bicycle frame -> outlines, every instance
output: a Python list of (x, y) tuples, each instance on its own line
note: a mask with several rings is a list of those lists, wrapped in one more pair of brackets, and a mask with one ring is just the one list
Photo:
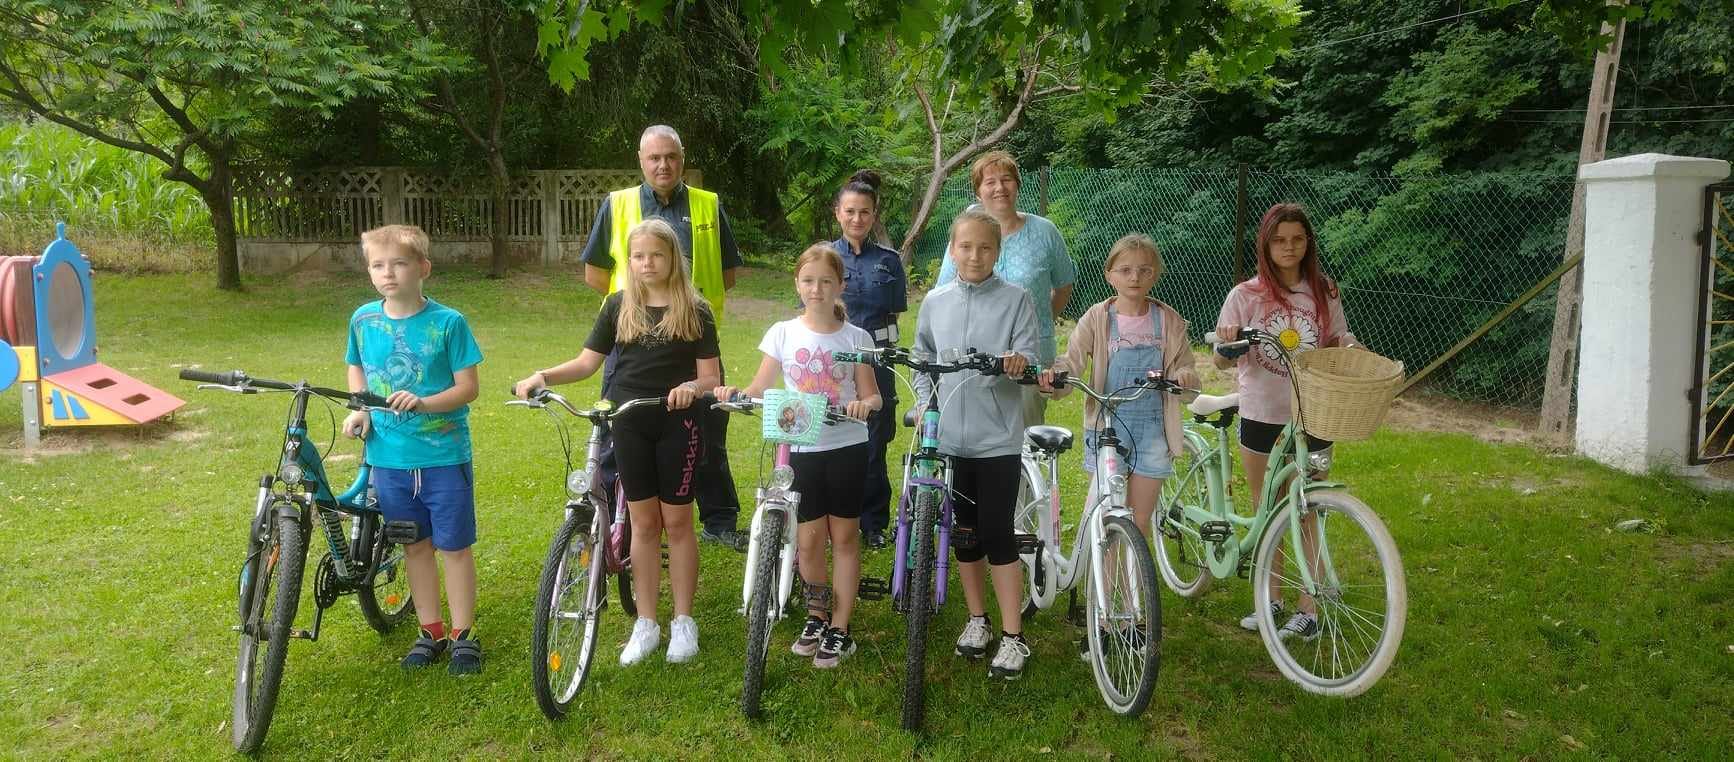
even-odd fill
[[(771, 611), (773, 619), (780, 620), (786, 616), (786, 604), (792, 594), (795, 576), (795, 544), (799, 493), (769, 485), (760, 485), (755, 491), (755, 510), (750, 523), (749, 543), (746, 555), (742, 585), (742, 605), (738, 613), (745, 615), (751, 602), (752, 571), (756, 566), (761, 549), (758, 541), (759, 531), (766, 515), (774, 511), (783, 513), (785, 518), (782, 541), (784, 551), (778, 567), (776, 605)], [(775, 456), (776, 468), (789, 468), (791, 447), (788, 443), (778, 443)]]
[(894, 600), (904, 600), (906, 579), (913, 560), (909, 558), (914, 531), (934, 531), (928, 527), (912, 527), (914, 503), (919, 490), (937, 490), (940, 497), (940, 511), (938, 517), (938, 541), (935, 547), (935, 607), (942, 606), (946, 598), (952, 522), (951, 479), (948, 457), (939, 452), (939, 421), (937, 372), (935, 375), (934, 392), (920, 422), (920, 437), (917, 449), (906, 457), (903, 478), (904, 485), (899, 502), (898, 524), (891, 589)]
[[(1030, 599), (1040, 609), (1050, 608), (1061, 590), (1071, 590), (1083, 579), (1083, 575), (1101, 568), (1100, 545), (1096, 540), (1104, 535), (1104, 520), (1112, 516), (1133, 517), (1125, 505), (1125, 487), (1113, 488), (1109, 476), (1120, 473), (1121, 465), (1111, 428), (1106, 428), (1097, 449), (1096, 468), (1091, 481), (1091, 491), (1096, 497), (1086, 508), (1068, 554), (1061, 551), (1065, 544), (1061, 535), (1061, 518), (1058, 489), (1058, 458), (1026, 444), (1022, 465), (1029, 483), (1038, 487), (1042, 494), (1033, 496), (1028, 508), (1038, 501), (1046, 505), (1047, 519), (1036, 523), (1039, 552), (1052, 583), (1044, 587), (1035, 584), (1034, 553), (1025, 558)], [(1108, 608), (1102, 583), (1092, 586), (1100, 608)], [(1046, 477), (1041, 474), (1044, 468), (1049, 472)]]
[[(1184, 436), (1199, 455), (1185, 474), (1171, 477), (1180, 480), (1173, 494), (1183, 494), (1193, 481), (1204, 478), (1209, 506), (1160, 506), (1158, 513), (1167, 528), (1198, 541), (1209, 551), (1205, 560), (1212, 576), (1221, 579), (1238, 573), (1244, 559), (1249, 558), (1270, 522), (1283, 512), (1305, 505), (1306, 490), (1341, 488), (1341, 483), (1311, 480), (1309, 469), (1301, 469), (1297, 464), (1310, 462), (1307, 440), (1292, 421), (1282, 429), (1268, 462), (1261, 494), (1255, 497), (1252, 516), (1244, 516), (1233, 510), (1232, 498), (1227, 491), (1232, 469), (1227, 429), (1189, 421), (1184, 428)], [(1203, 541), (1198, 532), (1183, 522), (1169, 522), (1168, 511), (1178, 507), (1192, 523), (1226, 522), (1235, 529), (1233, 542), (1212, 543)], [(1302, 558), (1302, 521), (1290, 521), (1289, 528), (1291, 550)], [(1298, 564), (1302, 581), (1308, 590), (1318, 589), (1309, 564)], [(1328, 550), (1320, 547), (1321, 559), (1328, 559)]]

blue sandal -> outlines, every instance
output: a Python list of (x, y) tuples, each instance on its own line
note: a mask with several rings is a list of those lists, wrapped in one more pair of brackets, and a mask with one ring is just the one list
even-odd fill
[(406, 670), (412, 670), (424, 668), (436, 663), (447, 648), (447, 640), (433, 638), (428, 630), (423, 629), (409, 652), (400, 662), (400, 667)]

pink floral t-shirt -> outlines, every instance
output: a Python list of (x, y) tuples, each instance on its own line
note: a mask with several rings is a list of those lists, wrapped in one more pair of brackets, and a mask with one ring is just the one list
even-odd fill
[[(1277, 337), (1291, 354), (1325, 346), (1338, 346), (1346, 339), (1352, 341), (1340, 298), (1328, 299), (1329, 334), (1322, 328), (1316, 298), (1309, 285), (1303, 282), (1288, 294), (1289, 308), (1263, 296), (1255, 279), (1236, 286), (1227, 297), (1215, 325), (1237, 325), (1252, 328)], [(1256, 345), (1236, 363), (1241, 415), (1248, 419), (1271, 424), (1287, 424), (1292, 418), (1291, 401), (1293, 392), (1287, 371), (1274, 348)]]
[[(847, 323), (833, 333), (818, 333), (808, 329), (798, 317), (772, 325), (759, 344), (760, 352), (782, 363), (784, 386), (788, 390), (825, 395), (833, 406), (841, 406), (859, 398), (855, 382), (856, 364), (834, 362), (830, 354), (835, 351), (845, 352), (874, 345), (871, 335), (863, 329)], [(866, 427), (852, 424), (823, 426), (817, 445), (794, 447), (795, 451), (824, 451), (867, 442)]]

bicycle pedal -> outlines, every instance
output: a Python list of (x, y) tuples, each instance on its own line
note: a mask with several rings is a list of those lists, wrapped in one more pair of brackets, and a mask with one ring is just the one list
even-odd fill
[(951, 543), (954, 548), (970, 549), (976, 547), (978, 543), (977, 533), (974, 527), (954, 526), (951, 531)]
[(1212, 543), (1219, 543), (1224, 542), (1231, 538), (1233, 534), (1232, 524), (1225, 521), (1211, 521), (1200, 523), (1198, 532), (1201, 540)]
[(389, 542), (402, 545), (413, 544), (421, 539), (418, 525), (413, 521), (387, 521), (385, 527), (386, 537)]
[(860, 578), (857, 593), (857, 598), (863, 600), (882, 600), (890, 594), (890, 583), (884, 579), (864, 576)]
[(309, 641), (316, 640), (316, 635), (311, 631), (303, 629), (296, 630), (292, 630), (290, 634), (292, 638), (304, 639)]
[(1014, 535), (1014, 542), (1017, 552), (1021, 555), (1039, 553), (1042, 548), (1042, 543), (1036, 535), (1032, 534), (1027, 534), (1019, 533)]

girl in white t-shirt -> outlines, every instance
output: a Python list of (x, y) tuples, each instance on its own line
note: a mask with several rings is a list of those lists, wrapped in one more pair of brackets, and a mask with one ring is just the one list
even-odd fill
[[(791, 650), (798, 655), (813, 657), (814, 667), (832, 668), (856, 651), (849, 624), (860, 581), (860, 517), (868, 457), (867, 430), (859, 425), (824, 426), (817, 445), (793, 447), (790, 464), (795, 473), (794, 490), (800, 494), (797, 556), (810, 614)], [(757, 398), (781, 376), (786, 390), (822, 394), (852, 418), (863, 419), (881, 408), (882, 400), (870, 365), (835, 363), (830, 354), (874, 346), (869, 332), (848, 323), (840, 297), (844, 286), (844, 263), (830, 244), (814, 244), (796, 262), (795, 287), (804, 307), (801, 316), (772, 325), (758, 347), (765, 356), (751, 384), (738, 392)], [(825, 586), (825, 542), (829, 539), (833, 556), (832, 587)], [(723, 385), (714, 391), (717, 399), (729, 400), (738, 390)]]
[[(1277, 338), (1291, 355), (1321, 347), (1358, 345), (1348, 326), (1336, 283), (1323, 272), (1315, 231), (1304, 209), (1299, 204), (1283, 203), (1272, 206), (1261, 220), (1255, 248), (1257, 255), (1257, 276), (1231, 289), (1217, 320), (1216, 334), (1225, 342), (1233, 340), (1245, 326)], [(1236, 367), (1239, 390), (1241, 456), (1250, 496), (1259, 499), (1270, 455), (1283, 427), (1290, 422), (1293, 391), (1288, 372), (1272, 348), (1256, 345), (1231, 357), (1219, 351), (1214, 360), (1218, 368)], [(1280, 629), (1279, 637), (1316, 638), (1320, 630), (1313, 599), (1302, 597), (1297, 610)], [(1274, 615), (1284, 611), (1274, 571), (1269, 581)], [(1308, 435), (1308, 452), (1328, 454), (1331, 442)], [(1257, 631), (1256, 612), (1241, 619), (1242, 628)], [(1303, 519), (1303, 530), (1311, 532), (1310, 516)]]

